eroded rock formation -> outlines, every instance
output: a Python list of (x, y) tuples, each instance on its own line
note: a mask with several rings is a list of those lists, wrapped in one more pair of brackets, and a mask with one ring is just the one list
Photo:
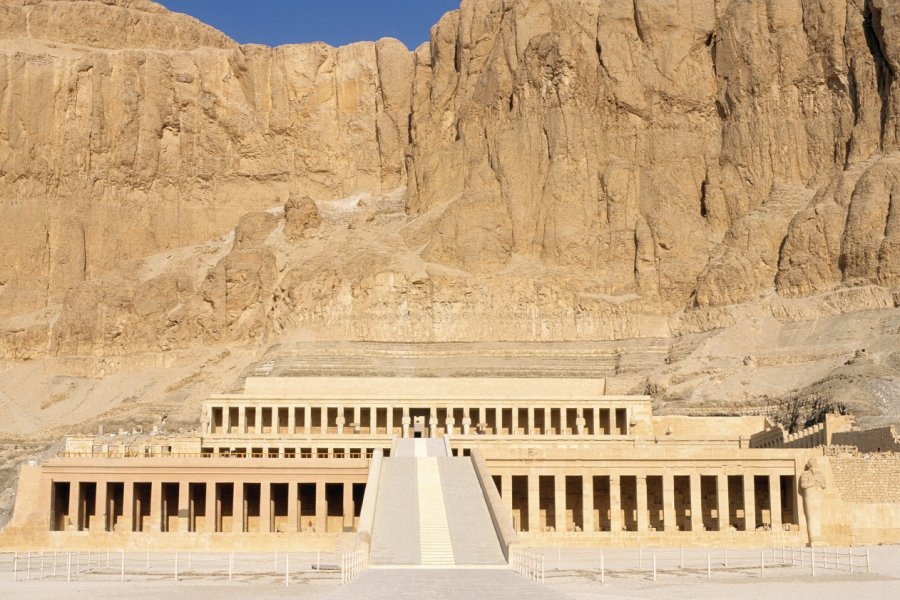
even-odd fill
[(432, 28), (431, 42), (411, 51), (390, 39), (332, 48), (325, 45), (241, 46), (211, 28), (146, 0), (6, 0), (0, 7), (0, 357), (13, 361), (183, 351), (219, 344), (269, 345), (285, 337), (360, 340), (596, 340), (693, 335), (734, 325), (750, 313), (783, 322), (900, 305), (900, 8), (888, 0), (466, 0)]

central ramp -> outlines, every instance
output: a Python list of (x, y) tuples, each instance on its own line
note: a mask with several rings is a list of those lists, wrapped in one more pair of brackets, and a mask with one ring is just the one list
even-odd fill
[(399, 439), (394, 442), (391, 457), (383, 460), (373, 526), (369, 564), (378, 567), (392, 566), (446, 568), (461, 566), (498, 567), (507, 565), (502, 551), (484, 495), (470, 457), (452, 457), (444, 441), (439, 439)]

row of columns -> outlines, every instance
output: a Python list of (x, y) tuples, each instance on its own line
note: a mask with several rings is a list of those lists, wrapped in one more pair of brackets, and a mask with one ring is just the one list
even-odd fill
[[(177, 507), (164, 507), (163, 486), (178, 485), (177, 527), (169, 531), (189, 532), (196, 513), (197, 505), (191, 506), (191, 487), (204, 486), (205, 496), (203, 533), (226, 532), (220, 525), (225, 511), (219, 485), (231, 485), (231, 525), (228, 529), (234, 533), (245, 532), (249, 510), (245, 502), (245, 485), (259, 485), (259, 532), (273, 532), (274, 519), (272, 490), (274, 485), (286, 484), (287, 490), (286, 532), (308, 531), (325, 532), (327, 527), (328, 505), (325, 485), (342, 485), (342, 528), (346, 530), (354, 526), (355, 504), (353, 494), (353, 482), (282, 482), (278, 481), (248, 482), (197, 482), (183, 481), (175, 483), (158, 481), (122, 483), (123, 493), (121, 504), (121, 525), (115, 522), (116, 515), (109, 512), (116, 502), (108, 496), (109, 484), (116, 482), (100, 481), (69, 481), (68, 521), (64, 529), (80, 531), (87, 529), (84, 525), (87, 512), (93, 515), (89, 531), (135, 531), (141, 522), (142, 500), (135, 492), (137, 485), (150, 485), (149, 532), (164, 532), (164, 508), (170, 511)], [(315, 485), (314, 514), (305, 516), (312, 522), (301, 523), (300, 485)], [(85, 484), (96, 484), (93, 507), (84, 494)]]
[[(527, 474), (527, 505), (529, 530), (535, 531), (536, 524), (540, 523), (540, 477), (554, 477), (554, 520), (557, 529), (567, 525), (567, 476), (562, 474), (544, 475)], [(611, 532), (622, 531), (626, 525), (623, 516), (621, 475), (600, 475), (609, 478), (609, 528)], [(664, 530), (677, 530), (675, 500), (675, 473), (662, 473), (663, 515)], [(690, 473), (689, 480), (690, 531), (703, 531), (703, 518), (701, 494), (701, 473)], [(594, 522), (594, 475), (582, 476), (582, 496), (581, 500), (583, 532), (599, 531), (598, 523)], [(728, 475), (716, 474), (716, 503), (718, 532), (730, 528), (730, 512)], [(742, 490), (745, 530), (753, 531), (762, 523), (757, 523), (754, 475), (744, 474), (742, 478)], [(636, 531), (647, 531), (650, 525), (650, 516), (648, 505), (647, 475), (636, 475)], [(780, 529), (782, 525), (782, 504), (780, 475), (764, 475), (768, 480), (770, 523), (772, 529)], [(506, 473), (500, 476), (501, 496), (508, 510), (513, 511), (513, 474)]]
[[(297, 406), (207, 406), (204, 434), (216, 434), (263, 435), (265, 428), (262, 416), (264, 410), (271, 415), (269, 433), (278, 433), (284, 425), (287, 435), (305, 434), (356, 433), (361, 432), (363, 411), (368, 411), (370, 433), (383, 428), (386, 433), (410, 437), (415, 426), (413, 412), (427, 412), (427, 420), (423, 425), (430, 437), (438, 437), (439, 433), (468, 435), (490, 431), (495, 434), (504, 429), (513, 435), (521, 429), (526, 435), (549, 435), (553, 429), (557, 435), (567, 431), (577, 435), (598, 435), (627, 434), (629, 429), (627, 408), (609, 407), (548, 407), (544, 408), (504, 406), (489, 407), (479, 406), (415, 408), (403, 407), (399, 424), (395, 422), (394, 409), (374, 406), (368, 407), (320, 406), (318, 423), (313, 423), (313, 407), (309, 405)], [(254, 411), (252, 432), (248, 426), (248, 411)], [(298, 431), (298, 411), (302, 411), (302, 431)], [(237, 410), (237, 423), (232, 422), (232, 408)], [(575, 409), (575, 419), (570, 424), (569, 411)], [(438, 416), (439, 410), (447, 414), (442, 423)], [(508, 425), (504, 425), (503, 414), (509, 414)], [(286, 409), (287, 416), (284, 424), (281, 409)], [(521, 410), (524, 414), (524, 423), (520, 415)], [(536, 417), (542, 417), (540, 426)]]
[(231, 444), (225, 445), (218, 445), (214, 443), (209, 446), (201, 448), (201, 454), (208, 458), (214, 457), (221, 458), (233, 457), (244, 458), (317, 458), (328, 459), (341, 458), (370, 459), (377, 448), (373, 446), (355, 448), (343, 446), (289, 447), (283, 446), (239, 447)]

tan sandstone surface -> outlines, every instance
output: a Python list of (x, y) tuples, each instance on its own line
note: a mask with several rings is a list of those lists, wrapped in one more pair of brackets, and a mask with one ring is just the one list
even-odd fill
[[(621, 385), (654, 392), (664, 412), (764, 410), (788, 395), (844, 402), (866, 422), (896, 421), (900, 405), (900, 4), (884, 0), (468, 0), (433, 26), (430, 42), (412, 51), (391, 38), (335, 48), (326, 45), (242, 46), (206, 25), (147, 0), (0, 0), (0, 436), (10, 442), (9, 456), (26, 457), (36, 443), (76, 428), (150, 426), (165, 413), (176, 426), (191, 427), (200, 399), (282, 355), (319, 356), (326, 341), (463, 344), (446, 359), (466, 372), (474, 354), (489, 354), (495, 369), (554, 373), (553, 360), (573, 362), (575, 372), (621, 377)], [(366, 351), (335, 344), (331, 359), (351, 365)], [(542, 343), (526, 361), (517, 342)], [(389, 361), (371, 369), (387, 373), (399, 363)], [(430, 352), (398, 346), (390, 353)]]

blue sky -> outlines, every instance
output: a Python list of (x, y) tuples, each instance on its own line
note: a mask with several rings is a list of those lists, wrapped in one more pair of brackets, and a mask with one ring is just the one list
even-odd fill
[(447, 11), (458, 8), (460, 0), (156, 0), (172, 11), (188, 14), (222, 31), (240, 43), (259, 43), (272, 46), (290, 43), (322, 41), (336, 46), (358, 41), (375, 40), (382, 37), (396, 37), (412, 49), (428, 39), (430, 27)]

